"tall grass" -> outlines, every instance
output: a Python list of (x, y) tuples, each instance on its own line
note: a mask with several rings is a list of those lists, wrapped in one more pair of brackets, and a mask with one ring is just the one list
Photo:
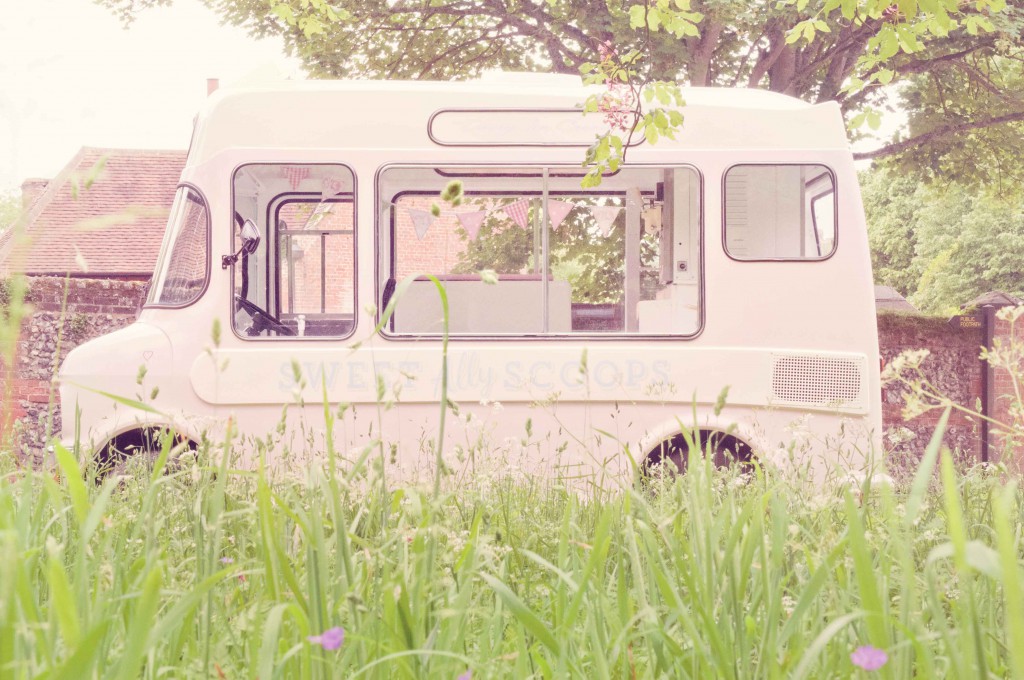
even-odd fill
[[(850, 661), (853, 649), (868, 644), (890, 655), (877, 677), (1024, 677), (1024, 601), (1021, 565), (1024, 506), (1017, 488), (988, 467), (957, 474), (935, 438), (911, 488), (829, 487), (764, 468), (746, 476), (693, 463), (686, 477), (643, 487), (580, 493), (549, 479), (482, 477), (436, 492), (356, 481), (353, 468), (329, 447), (324, 461), (299, 477), (271, 477), (263, 460), (254, 472), (232, 469), (233, 442), (203, 446), (195, 461), (166, 466), (172, 455), (169, 438), (155, 468), (94, 483), (69, 452), (58, 448), (59, 478), (41, 472), (7, 469), (0, 483), (0, 678), (319, 678), (524, 677), (824, 678), (869, 675)], [(307, 638), (340, 625), (346, 632), (340, 649), (328, 650)]]
[[(750, 474), (691, 461), (686, 476), (621, 489), (593, 484), (585, 494), (581, 481), (492, 475), (441, 477), (445, 453), (439, 432), (433, 489), (394, 485), (373, 467), (370, 448), (353, 461), (341, 458), (329, 436), (325, 451), (300, 474), (271, 474), (262, 449), (255, 470), (236, 467), (237, 442), (203, 442), (194, 455), (175, 450), (168, 435), (154, 465), (101, 479), (73, 453), (57, 446), (55, 471), (18, 469), (0, 445), (0, 678), (467, 678), (638, 678), (781, 678), (878, 677), (1024, 678), (1024, 585), (1021, 561), (1024, 504), (1015, 483), (991, 466), (958, 473), (940, 443), (947, 410), (911, 484), (905, 489), (883, 485), (816, 482), (793, 471), (756, 466)], [(863, 645), (886, 651), (889, 660), (875, 672), (856, 667), (850, 653)], [(321, 634), (340, 627), (346, 632), (340, 648), (322, 644)], [(334, 415), (325, 407), (328, 434)]]

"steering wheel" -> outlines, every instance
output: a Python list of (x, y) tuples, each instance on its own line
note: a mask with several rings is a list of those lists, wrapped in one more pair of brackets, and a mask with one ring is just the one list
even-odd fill
[(296, 335), (296, 332), (266, 311), (259, 307), (259, 306), (235, 293), (234, 297), (237, 308), (245, 310), (253, 320), (252, 326), (248, 329), (247, 334), (250, 336), (256, 336), (264, 330), (272, 330), (282, 335), (292, 336)]

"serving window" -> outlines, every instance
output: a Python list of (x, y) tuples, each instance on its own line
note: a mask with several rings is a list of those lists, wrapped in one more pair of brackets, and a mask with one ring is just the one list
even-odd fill
[[(348, 168), (338, 165), (304, 164), (261, 164), (242, 166), (234, 176), (235, 243), (240, 255), (233, 272), (234, 331), (242, 337), (345, 337), (354, 330), (355, 288), (355, 215), (353, 199), (354, 177)], [(246, 222), (254, 223), (260, 239), (253, 252), (247, 254), (242, 247), (242, 232)]]
[[(448, 301), (451, 336), (615, 335), (692, 335), (698, 331), (700, 314), (699, 255), (700, 183), (698, 174), (690, 167), (629, 167), (605, 178), (599, 188), (582, 190), (578, 170), (558, 167), (388, 167), (379, 174), (380, 299), (380, 309), (386, 308), (401, 280), (415, 277), (394, 301), (394, 310), (385, 327), (392, 335), (436, 335), (442, 332), (441, 299), (427, 273), (442, 282)], [(452, 182), (461, 183), (462, 197), (458, 204), (444, 201), (438, 195)]]

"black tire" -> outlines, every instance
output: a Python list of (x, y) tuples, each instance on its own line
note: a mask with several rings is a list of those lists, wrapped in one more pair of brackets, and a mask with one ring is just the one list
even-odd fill
[(680, 433), (662, 442), (648, 453), (644, 459), (643, 470), (645, 477), (685, 474), (691, 454), (702, 457), (711, 451), (714, 466), (720, 469), (738, 465), (745, 471), (752, 468), (753, 452), (750, 446), (735, 436), (720, 431), (700, 430), (696, 435), (694, 443), (700, 450), (691, 451), (686, 437)]

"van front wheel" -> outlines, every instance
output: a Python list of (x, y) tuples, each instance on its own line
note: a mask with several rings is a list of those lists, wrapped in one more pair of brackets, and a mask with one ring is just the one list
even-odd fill
[[(96, 457), (98, 476), (102, 478), (108, 475), (129, 475), (133, 469), (140, 466), (150, 471), (162, 452), (164, 438), (168, 432), (166, 428), (147, 427), (128, 431), (113, 438), (101, 449)], [(173, 435), (172, 448), (181, 446), (192, 451), (196, 450), (195, 443), (180, 435)]]

